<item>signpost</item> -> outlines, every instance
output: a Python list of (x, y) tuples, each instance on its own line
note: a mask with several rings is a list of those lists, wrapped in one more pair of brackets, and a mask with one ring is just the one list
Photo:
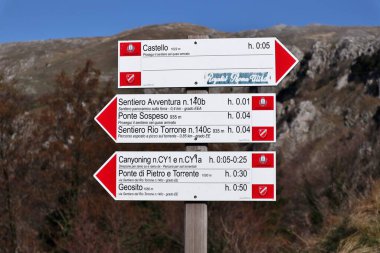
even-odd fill
[(173, 201), (276, 201), (276, 179), (276, 160), (274, 152), (129, 152), (117, 152), (93, 175), (115, 200)]
[(148, 88), (171, 87), (209, 87), (232, 86), (276, 86), (298, 62), (291, 52), (276, 38), (228, 38), (226, 39), (197, 39), (175, 40), (153, 40), (131, 41), (119, 41), (118, 68), (118, 88)]
[[(197, 252), (202, 253), (207, 253), (207, 241), (208, 219), (207, 203), (198, 201), (186, 201), (185, 204), (184, 231), (185, 253), (193, 253)], [(208, 144), (186, 144), (186, 151), (208, 151)], [(186, 89), (186, 94), (207, 94), (209, 90), (206, 86), (205, 88), (190, 88)], [(187, 39), (209, 39), (209, 35), (190, 35)]]
[[(207, 143), (267, 143), (276, 141), (276, 94), (207, 94), (208, 87), (261, 86), (276, 86), (299, 61), (275, 38), (247, 38), (207, 39), (208, 36), (190, 37), (186, 40), (166, 40), (118, 41), (118, 88), (137, 88), (188, 87), (187, 94), (140, 94), (116, 95), (94, 119), (116, 143), (187, 143), (186, 152), (115, 152), (94, 175), (96, 179), (115, 200), (172, 201), (186, 201), (185, 232), (185, 253), (207, 252), (207, 206), (204, 201), (276, 201), (276, 159), (275, 152), (268, 151), (258, 152), (207, 152)], [(204, 144), (195, 146), (194, 143)]]
[(95, 118), (99, 124), (111, 137), (116, 143), (206, 143), (239, 142), (243, 143), (276, 142), (276, 107), (275, 94), (247, 94), (190, 94), (116, 95), (109, 103)]

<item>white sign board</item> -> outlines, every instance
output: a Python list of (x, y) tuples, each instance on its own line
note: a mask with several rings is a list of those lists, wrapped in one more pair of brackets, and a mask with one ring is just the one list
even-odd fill
[(99, 124), (111, 137), (117, 143), (227, 143), (276, 142), (276, 105), (275, 94), (253, 94), (140, 94), (116, 95), (109, 103), (95, 118)]
[(138, 200), (179, 201), (276, 201), (276, 161), (275, 152), (129, 152), (116, 152), (111, 157), (94, 175), (97, 180), (115, 200)]
[(299, 61), (275, 38), (230, 38), (227, 39), (146, 40), (140, 41), (119, 41), (118, 64), (118, 88), (146, 88), (169, 87), (195, 87), (230, 86), (276, 86)]

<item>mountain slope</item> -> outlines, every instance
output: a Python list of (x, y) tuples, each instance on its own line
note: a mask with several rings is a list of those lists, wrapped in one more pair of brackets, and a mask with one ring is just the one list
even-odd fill
[(71, 71), (80, 66), (88, 59), (93, 60), (102, 71), (104, 78), (111, 77), (116, 78), (117, 66), (117, 40), (152, 39), (183, 39), (191, 35), (208, 34), (211, 38), (234, 37), (268, 37), (276, 36), (287, 45), (296, 47), (300, 52), (311, 51), (316, 41), (320, 43), (343, 43), (342, 38), (350, 39), (366, 48), (363, 43), (370, 43), (380, 36), (380, 28), (344, 27), (346, 28), (337, 27), (315, 26), (299, 27), (279, 26), (263, 30), (257, 30), (234, 33), (225, 33), (194, 25), (181, 23), (158, 26), (149, 26), (131, 30), (109, 37), (68, 39), (0, 44), (0, 67), (6, 77), (11, 78), (15, 77), (24, 88), (33, 93), (39, 93), (46, 90), (50, 90), (56, 74), (63, 70)]
[[(189, 35), (208, 34), (211, 38), (230, 37), (277, 37), (296, 55), (300, 62), (278, 87), (242, 88), (210, 88), (210, 93), (225, 92), (277, 92), (277, 143), (248, 145), (242, 144), (209, 144), (209, 150), (277, 150), (277, 163), (278, 201), (274, 203), (209, 203), (210, 220), (209, 252), (303, 252), (309, 249), (318, 252), (333, 252), (339, 249), (350, 249), (349, 240), (359, 240), (353, 233), (346, 233), (346, 227), (331, 222), (331, 217), (348, 216), (353, 203), (365, 204), (367, 196), (377, 196), (380, 172), (380, 27), (334, 27), (313, 25), (304, 27), (278, 26), (266, 29), (227, 33), (189, 24), (169, 24), (157, 26), (142, 27), (108, 37), (70, 39), (0, 44), (0, 70), (7, 79), (15, 79), (18, 89), (36, 97), (53, 92), (57, 84), (55, 80), (58, 73), (65, 70), (71, 77), (76, 68), (83, 66), (87, 59), (91, 59), (102, 73), (101, 80), (117, 79), (117, 41), (123, 39), (174, 39), (185, 38)], [(119, 251), (133, 252), (134, 247), (141, 249), (151, 249), (161, 244), (160, 252), (170, 251), (169, 244), (177, 249), (182, 243), (177, 231), (182, 231), (180, 222), (170, 222), (163, 213), (168, 212), (178, 214), (170, 217), (175, 221), (182, 219), (183, 203), (151, 203), (139, 202), (126, 205), (133, 214), (120, 218), (132, 232), (128, 233), (113, 223), (115, 227), (126, 233), (124, 244), (120, 243)], [(105, 225), (107, 211), (113, 210), (116, 216), (118, 206), (112, 203), (96, 183), (86, 179), (93, 178), (87, 167), (83, 166), (83, 196), (97, 196), (88, 200), (90, 204), (94, 202), (109, 203), (98, 210), (81, 206), (78, 217), (87, 221), (73, 226), (81, 236), (90, 236), (79, 229), (87, 226), (97, 232), (94, 236), (118, 239), (122, 237)], [(118, 145), (118, 150), (178, 150), (178, 145)], [(26, 228), (38, 234), (42, 226), (31, 217), (21, 216), (20, 221)], [(138, 92), (175, 93), (184, 89), (145, 89)], [(51, 185), (51, 181), (30, 173), (31, 181), (42, 181), (41, 185)], [(362, 243), (363, 248), (377, 249), (378, 241), (370, 240), (367, 245)], [(74, 248), (76, 242), (70, 236), (60, 240)], [(323, 234), (336, 225), (338, 231), (332, 232), (333, 236)], [(149, 213), (149, 223), (140, 217), (141, 213)], [(61, 200), (58, 194), (50, 193), (49, 198)], [(367, 231), (377, 231), (375, 222)], [(98, 110), (93, 112), (94, 116), (105, 104), (98, 104)], [(57, 215), (46, 207), (45, 213)], [(116, 234), (104, 232), (104, 226)], [(359, 227), (356, 219), (355, 224), (347, 223), (352, 227)], [(105, 135), (99, 128), (97, 134)], [(136, 92), (123, 90), (118, 92)], [(359, 203), (356, 199), (365, 199)], [(96, 217), (91, 217), (87, 212), (91, 213)], [(41, 215), (38, 220), (45, 220)], [(95, 124), (90, 116), (91, 124)], [(43, 240), (36, 236), (35, 240)]]

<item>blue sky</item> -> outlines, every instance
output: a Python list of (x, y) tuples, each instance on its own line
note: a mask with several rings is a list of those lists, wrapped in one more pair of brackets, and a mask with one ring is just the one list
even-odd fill
[(331, 25), (349, 25), (380, 26), (380, 0), (259, 0), (190, 0), (186, 1), (176, 0), (141, 0), (137, 1), (121, 0), (91, 0), (0, 0), (0, 42), (25, 41), (58, 38), (97, 36), (108, 36), (129, 29), (146, 25), (176, 22), (187, 22), (206, 26), (223, 31), (237, 31), (270, 27), (279, 24), (295, 25), (299, 26), (316, 23)]

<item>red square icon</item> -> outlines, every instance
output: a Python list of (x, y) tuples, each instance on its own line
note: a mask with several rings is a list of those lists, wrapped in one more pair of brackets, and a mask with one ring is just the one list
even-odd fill
[(252, 199), (274, 199), (274, 185), (272, 184), (252, 184)]
[(274, 141), (274, 127), (252, 127), (252, 141)]
[(120, 56), (141, 56), (141, 42), (121, 42), (120, 45)]
[(274, 110), (274, 96), (252, 96), (252, 110)]
[(120, 86), (141, 86), (141, 72), (120, 72)]
[(274, 168), (274, 154), (272, 153), (253, 153), (252, 156), (252, 168)]

